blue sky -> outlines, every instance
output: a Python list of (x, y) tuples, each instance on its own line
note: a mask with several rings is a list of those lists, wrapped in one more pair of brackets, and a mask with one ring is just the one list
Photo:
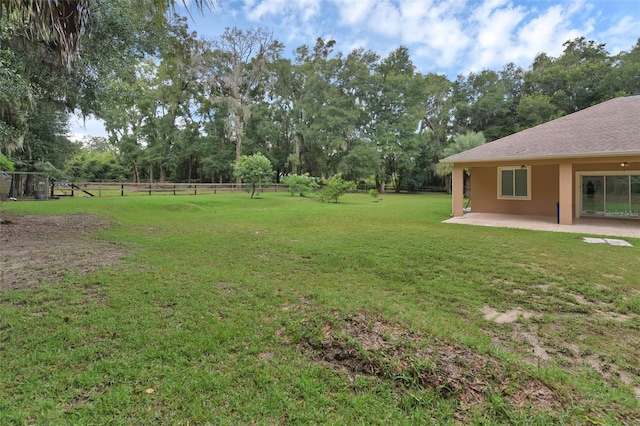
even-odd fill
[(190, 26), (201, 35), (214, 38), (222, 33), (225, 27), (251, 28), (261, 26), (273, 31), (275, 38), (285, 44), (286, 54), (303, 44), (313, 45), (318, 37), (336, 39), (338, 50), (347, 53), (357, 47), (374, 50), (383, 56), (400, 45), (407, 46), (419, 71), (447, 74), (453, 80), (457, 75), (484, 69), (499, 69), (510, 61), (527, 68), (538, 53), (545, 52), (553, 56), (561, 55), (564, 41), (580, 36), (605, 44), (610, 54), (630, 49), (640, 37), (640, 1), (634, 0), (220, 0), (220, 6), (202, 16), (191, 8), (193, 19)]
[[(285, 45), (285, 55), (289, 56), (294, 49), (304, 44), (313, 46), (318, 37), (336, 40), (336, 51), (347, 53), (358, 47), (372, 50), (383, 56), (401, 45), (408, 47), (413, 61), (420, 72), (444, 74), (454, 80), (457, 75), (484, 69), (500, 69), (510, 61), (526, 69), (538, 53), (543, 52), (555, 57), (562, 53), (564, 42), (580, 36), (606, 45), (606, 49), (612, 54), (631, 49), (640, 36), (640, 1), (636, 0), (219, 0), (219, 6), (202, 14), (190, 6), (190, 27), (204, 38), (215, 38), (224, 32), (225, 27), (252, 28), (260, 26), (273, 31), (274, 37)], [(74, 120), (72, 131), (76, 138), (86, 135), (104, 136), (104, 131), (96, 120), (88, 119), (84, 128), (81, 121)], [(179, 5), (177, 12), (183, 14), (188, 13)]]

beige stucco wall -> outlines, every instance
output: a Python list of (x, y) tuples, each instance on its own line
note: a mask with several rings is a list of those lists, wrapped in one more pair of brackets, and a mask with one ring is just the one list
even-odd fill
[(558, 165), (532, 165), (531, 170), (531, 200), (502, 200), (497, 198), (498, 188), (498, 176), (497, 167), (475, 167), (471, 169), (471, 208), (472, 212), (549, 216), (555, 217), (556, 213), (555, 204), (559, 196)]
[[(560, 221), (564, 224), (571, 224), (576, 214), (576, 173), (588, 171), (605, 172), (636, 171), (640, 170), (640, 156), (623, 156), (621, 157), (586, 157), (578, 159), (534, 160), (515, 163), (511, 161), (504, 161), (492, 164), (486, 163), (455, 163), (456, 168), (467, 168), (471, 170), (471, 212), (531, 215), (556, 217), (556, 201), (561, 201), (561, 214)], [(498, 167), (517, 167), (524, 164), (531, 167), (531, 200), (500, 200), (497, 196)], [(454, 211), (461, 215), (462, 192), (458, 191), (454, 195)], [(561, 173), (568, 178), (563, 183), (561, 192), (560, 179)], [(621, 166), (622, 162), (627, 162), (626, 168)], [(570, 205), (571, 209), (566, 209), (566, 205)]]
[(636, 162), (630, 162), (629, 166), (624, 168), (620, 166), (621, 162), (611, 163), (612, 162), (606, 163), (601, 163), (579, 164), (574, 164), (573, 168), (574, 172), (583, 171), (623, 171), (621, 170), (630, 171), (636, 171), (640, 170), (640, 163)]

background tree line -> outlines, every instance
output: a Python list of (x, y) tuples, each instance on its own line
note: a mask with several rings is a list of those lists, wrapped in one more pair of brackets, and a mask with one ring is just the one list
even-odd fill
[[(10, 158), (18, 170), (40, 170), (44, 168), (69, 178), (131, 181), (226, 182), (233, 180), (233, 162), (242, 156), (261, 152), (273, 164), (275, 181), (294, 173), (326, 178), (339, 173), (345, 179), (380, 188), (391, 185), (398, 190), (445, 186), (444, 177), (435, 172), (439, 159), (458, 148), (461, 136), (482, 133), (488, 142), (618, 96), (640, 93), (640, 40), (627, 51), (611, 56), (603, 44), (579, 38), (565, 42), (563, 54), (556, 58), (540, 52), (527, 70), (508, 63), (500, 70), (484, 70), (459, 76), (453, 81), (443, 75), (420, 73), (412, 63), (408, 49), (401, 46), (384, 57), (361, 48), (347, 53), (334, 51), (335, 41), (318, 39), (313, 46), (302, 45), (285, 57), (285, 47), (265, 28), (246, 29), (228, 28), (216, 39), (206, 39), (189, 30), (186, 19), (177, 15), (162, 21), (134, 0), (96, 0), (91, 3), (91, 31), (83, 37), (72, 65), (57, 60), (55, 45), (42, 38), (25, 36), (24, 22), (4, 12), (0, 29), (0, 152)], [(103, 119), (109, 136), (75, 144), (67, 139), (69, 114), (76, 111)]]

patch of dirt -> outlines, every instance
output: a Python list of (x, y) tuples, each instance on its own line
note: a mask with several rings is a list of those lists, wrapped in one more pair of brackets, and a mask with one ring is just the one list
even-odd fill
[(532, 312), (524, 311), (519, 308), (513, 309), (502, 313), (491, 307), (485, 306), (482, 310), (485, 320), (493, 321), (493, 322), (501, 324), (517, 322), (521, 318), (528, 319), (534, 317), (536, 314)]
[(104, 266), (113, 264), (123, 259), (126, 252), (113, 244), (91, 238), (91, 233), (109, 226), (108, 221), (97, 216), (86, 214), (76, 214), (52, 216), (32, 215), (17, 216), (3, 213), (0, 223), (0, 290), (32, 288), (45, 283), (54, 283), (60, 281), (66, 273), (84, 274), (95, 271)]
[(526, 357), (527, 361), (533, 364), (538, 364), (542, 361), (548, 361), (552, 359), (545, 348), (538, 339), (538, 326), (534, 324), (529, 325), (529, 327), (522, 327), (517, 323), (514, 328), (514, 338), (521, 342), (525, 342), (531, 346), (531, 352), (532, 356)]
[(455, 398), (462, 412), (469, 408), (482, 406), (489, 396), (498, 392), (515, 407), (527, 407), (539, 410), (557, 409), (562, 403), (562, 398), (543, 383), (533, 378), (510, 375), (500, 360), (438, 338), (422, 336), (402, 329), (398, 326), (368, 317), (364, 314), (359, 314), (354, 317), (318, 324), (304, 324), (307, 330), (315, 329), (321, 333), (321, 339), (314, 337), (303, 338), (299, 343), (302, 352), (313, 359), (345, 372), (353, 384), (355, 375), (368, 375), (395, 382), (400, 395), (413, 389), (431, 389), (436, 391), (444, 398)]
[(609, 303), (599, 302), (594, 302), (587, 300), (584, 296), (577, 294), (569, 293), (575, 300), (576, 304), (589, 307), (593, 309), (594, 314), (607, 320), (611, 320), (621, 322), (626, 322), (631, 320), (633, 318), (631, 316), (613, 311), (614, 305)]
[[(586, 338), (582, 335), (564, 340), (545, 341), (545, 334), (541, 333), (539, 325), (535, 323), (522, 324), (517, 321), (521, 316), (525, 318), (532, 317), (522, 315), (518, 309), (501, 313), (490, 307), (482, 308), (485, 320), (501, 323), (512, 323), (511, 337), (500, 336), (495, 332), (487, 332), (492, 339), (492, 343), (498, 348), (507, 351), (511, 350), (507, 341), (517, 342), (517, 351), (522, 354), (525, 361), (534, 365), (548, 365), (555, 361), (559, 367), (569, 372), (573, 370), (586, 367), (595, 372), (607, 383), (613, 387), (617, 386), (621, 383), (632, 388), (636, 397), (640, 399), (640, 388), (637, 384), (638, 380), (637, 368), (631, 368), (615, 360), (593, 354), (588, 346), (581, 342)], [(589, 301), (582, 295), (571, 293), (566, 293), (573, 297), (576, 305), (588, 306), (590, 310), (589, 316), (595, 319), (621, 323), (632, 321), (635, 317), (613, 311), (613, 304)], [(637, 347), (635, 334), (627, 335), (621, 333), (618, 339), (627, 341), (630, 347)], [(560, 331), (556, 330), (550, 334), (562, 336)], [(533, 314), (534, 318), (541, 314)], [(561, 322), (556, 326), (561, 328)], [(567, 315), (571, 319), (574, 315)]]

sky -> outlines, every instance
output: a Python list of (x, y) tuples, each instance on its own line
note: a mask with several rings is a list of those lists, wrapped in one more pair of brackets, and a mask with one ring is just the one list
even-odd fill
[[(419, 72), (444, 74), (453, 81), (458, 75), (489, 69), (498, 70), (511, 61), (527, 70), (537, 54), (543, 52), (553, 57), (561, 56), (564, 42), (581, 36), (599, 43), (605, 43), (607, 51), (612, 54), (630, 50), (640, 37), (640, 0), (217, 0), (214, 10), (205, 10), (202, 14), (191, 4), (188, 9), (178, 5), (176, 12), (185, 15), (190, 14), (189, 25), (199, 36), (214, 39), (223, 33), (226, 27), (246, 29), (262, 27), (273, 32), (274, 38), (285, 45), (284, 56), (292, 56), (293, 50), (302, 45), (313, 46), (317, 38), (336, 40), (335, 50), (346, 54), (357, 48), (375, 51), (383, 57), (401, 45), (409, 49), (411, 59)], [(72, 135), (77, 139), (85, 135), (104, 136), (104, 130), (97, 120), (90, 118), (83, 123), (83, 119), (72, 119)]]

